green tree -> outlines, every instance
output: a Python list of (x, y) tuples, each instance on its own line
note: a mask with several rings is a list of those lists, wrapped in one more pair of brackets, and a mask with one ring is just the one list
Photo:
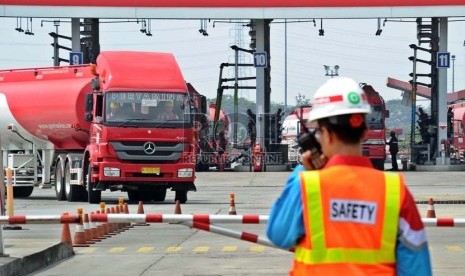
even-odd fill
[(304, 95), (300, 93), (299, 92), (298, 96), (295, 97), (296, 99), (297, 106), (308, 105), (312, 104), (311, 103), (311, 102), (310, 98), (308, 98)]

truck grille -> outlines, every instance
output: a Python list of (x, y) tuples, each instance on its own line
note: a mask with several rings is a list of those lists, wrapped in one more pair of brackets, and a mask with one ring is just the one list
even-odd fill
[(186, 145), (185, 143), (169, 142), (152, 142), (155, 148), (153, 154), (148, 154), (144, 149), (147, 143), (151, 142), (110, 142), (117, 154), (119, 159), (123, 160), (150, 163), (160, 163), (168, 161), (174, 161), (179, 160)]

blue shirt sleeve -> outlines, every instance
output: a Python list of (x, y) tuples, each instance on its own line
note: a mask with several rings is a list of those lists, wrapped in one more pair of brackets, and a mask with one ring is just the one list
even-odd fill
[(427, 243), (418, 249), (411, 249), (404, 245), (399, 239), (397, 239), (396, 254), (396, 268), (398, 276), (428, 276), (432, 275), (432, 271), (429, 252)]
[(288, 179), (283, 191), (281, 195), (274, 204), (271, 210), (266, 230), (267, 235), (271, 242), (280, 247), (286, 249), (295, 246), (300, 238), (305, 235), (305, 230), (303, 220), (303, 215), (299, 172), (305, 170), (304, 166), (298, 165), (294, 170)]

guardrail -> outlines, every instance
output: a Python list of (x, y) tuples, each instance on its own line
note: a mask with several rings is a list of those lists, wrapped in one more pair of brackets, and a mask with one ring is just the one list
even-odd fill
[[(266, 224), (270, 217), (266, 215), (251, 214), (239, 215), (221, 215), (199, 214), (159, 214), (155, 213), (151, 214), (99, 214), (95, 213), (90, 215), (91, 222), (116, 223), (172, 223), (192, 223), (194, 228), (202, 224), (222, 223), (229, 224)], [(68, 215), (26, 215), (0, 216), (0, 224), (48, 224), (79, 223), (83, 216), (70, 214)], [(465, 227), (465, 218), (421, 218), (426, 227)]]

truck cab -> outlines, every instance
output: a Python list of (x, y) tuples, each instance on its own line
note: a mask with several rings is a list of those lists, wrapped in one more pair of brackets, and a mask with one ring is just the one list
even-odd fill
[(384, 170), (384, 165), (386, 157), (386, 132), (385, 119), (389, 117), (389, 112), (386, 108), (384, 100), (372, 86), (368, 85), (363, 85), (362, 87), (368, 98), (368, 102), (371, 107), (371, 114), (367, 115), (366, 119), (368, 126), (368, 134), (363, 142), (362, 151), (363, 155), (369, 157), (374, 167), (380, 170)]
[(196, 190), (194, 183), (195, 176), (194, 171), (195, 163), (193, 121), (189, 96), (185, 82), (173, 56), (169, 54), (157, 53), (117, 52), (102, 52), (98, 59), (92, 86), (93, 92), (88, 97), (86, 119), (91, 122), (90, 133), (90, 144), (86, 147), (83, 169), (88, 195), (89, 202), (96, 202), (100, 200), (100, 192), (105, 189), (127, 191), (130, 201), (147, 200), (164, 201), (166, 194), (168, 187), (176, 192), (175, 200), (186, 202), (187, 192)]

